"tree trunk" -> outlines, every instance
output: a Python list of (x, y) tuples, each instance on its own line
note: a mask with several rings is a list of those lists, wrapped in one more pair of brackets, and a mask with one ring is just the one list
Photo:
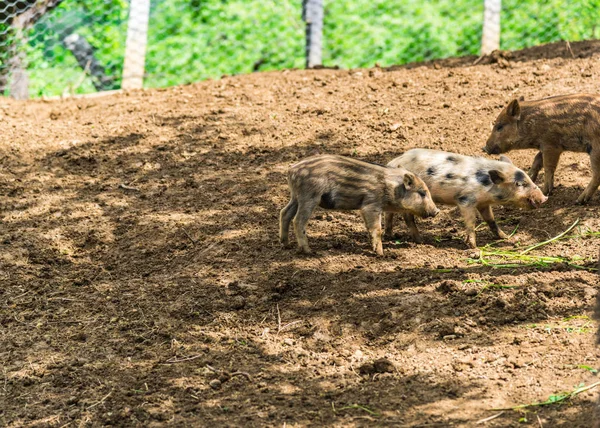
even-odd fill
[(64, 0), (1, 0), (0, 5), (0, 22), (10, 27), (0, 34), (0, 47), (3, 51), (2, 62), (8, 66), (0, 68), (0, 95), (4, 93), (10, 84), (10, 95), (18, 99), (28, 98), (28, 79), (26, 71), (26, 60), (25, 53), (22, 48), (27, 42), (27, 30), (48, 12), (58, 6)]
[(302, 17), (306, 24), (306, 68), (312, 68), (319, 65), (322, 65), (322, 41), (323, 19), (324, 14), (323, 9), (323, 0), (303, 0), (303, 13)]
[(94, 54), (94, 49), (84, 37), (74, 33), (62, 39), (64, 46), (73, 54), (81, 68), (88, 74), (91, 76), (92, 83), (97, 91), (109, 90), (113, 88), (114, 78), (106, 75), (104, 66), (97, 59)]
[(501, 8), (501, 0), (484, 0), (484, 17), (482, 33), (481, 55), (485, 55), (489, 54), (493, 51), (499, 49), (500, 45), (500, 38), (501, 24), (500, 20)]

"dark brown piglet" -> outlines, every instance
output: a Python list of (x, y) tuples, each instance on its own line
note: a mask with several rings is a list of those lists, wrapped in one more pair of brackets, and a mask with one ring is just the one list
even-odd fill
[[(600, 291), (596, 295), (595, 319), (600, 322)], [(595, 410), (596, 421), (594, 427), (595, 428), (600, 428), (600, 397)], [(597, 345), (600, 345), (600, 328), (598, 328), (596, 335), (596, 341)], [(597, 265), (597, 269), (598, 267), (597, 273), (600, 274), (600, 252)]]
[(359, 210), (372, 239), (373, 249), (379, 255), (383, 255), (381, 235), (381, 216), (383, 212), (396, 212), (409, 213), (422, 217), (436, 216), (439, 211), (432, 200), (429, 191), (423, 181), (413, 174), (403, 169), (391, 168), (336, 155), (319, 155), (301, 161), (291, 167), (288, 173), (288, 182), (291, 194), (290, 203), (280, 211), (280, 242), (287, 246), (290, 223), (293, 219), (295, 232), (299, 249), (306, 253), (310, 252), (305, 227), (313, 211), (317, 206), (329, 210)]
[(565, 151), (588, 153), (591, 159), (592, 179), (586, 188), (577, 199), (577, 203), (586, 203), (592, 198), (600, 183), (600, 95), (574, 94), (529, 101), (512, 100), (503, 110), (495, 121), (484, 151), (489, 154), (498, 154), (520, 149), (534, 149), (539, 150), (529, 171), (530, 177), (535, 181), (542, 166), (545, 174), (543, 192), (548, 195), (554, 188), (554, 175), (561, 153)]

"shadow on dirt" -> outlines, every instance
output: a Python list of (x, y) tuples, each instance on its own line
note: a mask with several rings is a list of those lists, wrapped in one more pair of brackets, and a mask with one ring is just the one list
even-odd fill
[[(377, 258), (371, 253), (364, 228), (355, 215), (346, 213), (311, 220), (311, 243), (321, 256), (304, 257), (278, 247), (277, 216), (287, 197), (285, 173), (288, 164), (319, 151), (352, 155), (352, 149), (326, 133), (276, 149), (255, 145), (230, 147), (229, 123), (256, 140), (272, 129), (247, 126), (225, 110), (216, 110), (205, 117), (184, 116), (152, 118), (181, 132), (174, 140), (146, 142), (147, 134), (133, 133), (102, 138), (51, 153), (25, 171), (19, 185), (33, 192), (9, 192), (2, 202), (3, 221), (0, 267), (3, 283), (0, 295), (5, 302), (0, 324), (17, 338), (7, 343), (3, 355), (13, 376), (4, 384), (11, 410), (24, 424), (49, 422), (37, 418), (58, 418), (61, 424), (92, 418), (107, 424), (185, 423), (200, 416), (217, 423), (261, 426), (291, 421), (309, 424), (456, 424), (469, 422), (458, 416), (431, 416), (430, 409), (441, 401), (458, 399), (475, 408), (482, 396), (479, 381), (490, 367), (486, 348), (502, 340), (508, 346), (518, 346), (500, 333), (505, 326), (531, 329), (532, 344), (546, 343), (545, 330), (531, 325), (553, 318), (582, 313), (590, 308), (591, 273), (574, 276), (574, 268), (561, 265), (544, 270), (515, 267), (505, 274), (489, 267), (465, 266), (462, 244), (452, 238), (461, 233), (460, 220), (454, 215), (420, 223), (428, 245), (387, 242), (385, 258)], [(593, 215), (583, 208), (573, 210), (541, 231), (534, 226), (563, 206), (563, 196), (560, 192), (550, 205), (534, 215), (501, 208), (497, 217), (534, 242), (562, 232), (575, 218)], [(389, 371), (361, 374), (361, 367), (392, 349), (402, 350)], [(384, 163), (398, 154), (384, 150), (368, 160)], [(446, 359), (441, 369), (424, 365), (422, 357)], [(553, 337), (565, 338), (570, 324), (558, 325)], [(440, 265), (425, 264), (423, 253), (435, 253)], [(38, 358), (28, 369), (21, 368), (33, 349)], [(23, 410), (32, 399), (37, 407), (36, 416)], [(586, 412), (591, 404), (579, 400), (574, 407)], [(482, 244), (489, 242), (489, 232), (480, 232)], [(359, 349), (365, 345), (373, 346), (369, 356)], [(252, 405), (252, 414), (241, 411)]]

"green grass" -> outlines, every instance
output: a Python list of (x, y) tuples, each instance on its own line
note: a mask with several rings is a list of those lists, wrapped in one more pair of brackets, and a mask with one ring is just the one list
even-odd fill
[(550, 239), (524, 248), (506, 249), (495, 248), (496, 243), (489, 244), (480, 248), (477, 258), (471, 257), (467, 259), (467, 264), (477, 264), (498, 269), (507, 269), (527, 267), (540, 268), (547, 268), (557, 264), (564, 264), (576, 269), (592, 271), (596, 271), (596, 268), (582, 266), (580, 263), (585, 260), (583, 258), (575, 256), (570, 258), (561, 256), (547, 256), (530, 254), (531, 252), (544, 246), (549, 245), (562, 240), (571, 239), (577, 239), (600, 236), (600, 232), (588, 231), (581, 232), (575, 235), (567, 234), (579, 224), (578, 218), (570, 227), (560, 234)]
[(565, 392), (560, 392), (556, 394), (549, 396), (549, 398), (544, 401), (518, 405), (506, 408), (502, 408), (490, 409), (496, 411), (503, 411), (507, 410), (520, 411), (533, 407), (546, 406), (555, 404), (559, 404), (571, 399), (577, 395), (581, 393), (596, 387), (596, 386), (600, 385), (600, 382), (596, 382), (588, 386), (582, 383), (571, 391)]
[(554, 330), (564, 331), (568, 333), (586, 334), (592, 332), (595, 324), (585, 315), (577, 315), (563, 318), (559, 324), (536, 324), (536, 323), (523, 326), (524, 328), (531, 329), (535, 329), (539, 328), (548, 333), (552, 332)]
[(478, 296), (484, 292), (485, 291), (491, 289), (509, 289), (520, 288), (520, 286), (518, 285), (508, 285), (498, 284), (483, 280), (471, 279), (472, 280), (467, 280), (463, 281), (464, 284), (471, 283), (477, 283), (483, 285), (480, 289), (476, 296)]
[[(297, 0), (165, 0), (152, 3), (149, 27), (145, 85), (149, 87), (168, 86), (252, 71), (255, 63), (260, 63), (260, 70), (274, 70), (304, 66), (304, 23), (301, 19), (301, 2)], [(348, 68), (386, 66), (446, 57), (479, 54), (484, 0), (430, 0), (419, 2), (411, 0), (350, 0), (325, 3), (323, 63)], [(129, 3), (124, 0), (74, 0), (65, 2), (37, 23), (31, 34), (29, 53), (32, 95), (59, 95), (78, 80), (77, 73), (71, 74), (66, 70), (79, 70), (70, 53), (62, 47), (60, 40), (66, 22), (76, 32), (84, 36), (95, 47), (97, 56), (119, 85), (124, 53)], [(576, 41), (598, 37), (597, 16), (600, 0), (507, 0), (502, 3), (502, 23), (501, 48), (512, 50), (560, 40)], [(77, 92), (93, 91), (90, 84), (77, 86)]]

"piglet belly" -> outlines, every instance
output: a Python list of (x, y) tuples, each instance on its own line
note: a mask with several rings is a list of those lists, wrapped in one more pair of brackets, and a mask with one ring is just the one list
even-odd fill
[(435, 203), (450, 205), (456, 205), (456, 195), (462, 190), (455, 186), (443, 186), (433, 182), (430, 186), (428, 182), (428, 186), (433, 199)]

